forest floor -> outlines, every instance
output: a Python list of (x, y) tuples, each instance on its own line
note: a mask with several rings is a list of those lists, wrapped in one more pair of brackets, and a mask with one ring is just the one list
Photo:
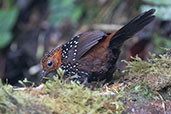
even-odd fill
[[(146, 61), (142, 61), (139, 57), (133, 58), (132, 57), (133, 61), (129, 62), (125, 61), (127, 65), (127, 70), (121, 72), (119, 70), (115, 72), (114, 77), (118, 77), (116, 78), (109, 84), (101, 85), (100, 82), (97, 83), (98, 87), (85, 87), (77, 82), (72, 82), (68, 84), (66, 80), (58, 79), (58, 77), (54, 75), (53, 80), (49, 80), (45, 83), (36, 88), (33, 83), (28, 81), (29, 80), (20, 81), (21, 84), (29, 83), (33, 84), (32, 87), (17, 88), (8, 84), (4, 85), (5, 84), (0, 83), (0, 113), (5, 114), (21, 114), (19, 113), (26, 114), (65, 114), (63, 113), (72, 114), (101, 114), (126, 113), (143, 114), (147, 113), (158, 114), (167, 114), (171, 113), (171, 50), (168, 50), (165, 54), (157, 55), (151, 54), (151, 58)], [(63, 71), (60, 71), (60, 74), (63, 75)]]

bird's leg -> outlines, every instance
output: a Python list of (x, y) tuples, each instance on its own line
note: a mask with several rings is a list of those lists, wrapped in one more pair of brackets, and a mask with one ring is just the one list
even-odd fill
[(82, 84), (84, 85), (88, 82), (88, 78), (86, 76)]

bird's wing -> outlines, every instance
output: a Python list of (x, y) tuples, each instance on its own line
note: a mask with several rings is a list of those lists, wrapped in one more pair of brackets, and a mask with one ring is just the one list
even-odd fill
[[(68, 58), (65, 60), (70, 61), (74, 60), (79, 59), (94, 46), (106, 35), (106, 33), (98, 31), (91, 31), (89, 32), (85, 32), (74, 37), (71, 41), (67, 43), (66, 47), (69, 47), (68, 54), (67, 53), (68, 57)], [(72, 43), (72, 47), (69, 46), (71, 46)]]
[(96, 31), (92, 31), (90, 32), (86, 32), (82, 34), (78, 40), (77, 55), (77, 57), (75, 58), (79, 59), (80, 58), (94, 46), (100, 41), (98, 40), (101, 40), (106, 34), (104, 32)]

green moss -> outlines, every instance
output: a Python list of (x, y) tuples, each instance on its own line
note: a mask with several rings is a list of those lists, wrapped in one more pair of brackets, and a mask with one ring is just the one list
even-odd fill
[(4, 85), (0, 87), (0, 113), (8, 114), (15, 113), (42, 113), (40, 114), (47, 113), (47, 114), (54, 113), (60, 114), (64, 113), (73, 114), (79, 113), (80, 114), (86, 113), (99, 114), (103, 113), (105, 114), (120, 113), (124, 110), (123, 105), (123, 104), (120, 100), (120, 98), (124, 96), (120, 93), (122, 92), (117, 93), (114, 95), (109, 94), (105, 95), (103, 93), (103, 89), (98, 89), (95, 91), (91, 90), (88, 88), (76, 82), (72, 82), (72, 80), (68, 85), (65, 80), (59, 80), (57, 76), (53, 76), (53, 80), (50, 80), (45, 83), (45, 87), (41, 90), (33, 90), (29, 89), (25, 91), (14, 91), (12, 86), (8, 85)]
[(144, 84), (135, 84), (133, 85), (129, 88), (133, 90), (130, 90), (136, 94), (139, 94), (140, 97), (145, 97), (145, 99), (149, 100), (153, 100), (153, 96), (151, 95), (155, 94), (153, 90), (146, 85)]
[(6, 86), (1, 86), (0, 91), (0, 112), (4, 114), (15, 114), (15, 113), (19, 114), (22, 113), (20, 114), (27, 113), (40, 113), (44, 114), (45, 113), (49, 113), (49, 112), (45, 106), (45, 105), (40, 102), (38, 102), (37, 96), (33, 96), (30, 92), (29, 94), (28, 91), (14, 91), (12, 86), (8, 85), (4, 85)]
[[(72, 114), (79, 113), (97, 113), (95, 114), (102, 113), (113, 113), (112, 111), (104, 108), (104, 104), (107, 103), (115, 102), (119, 104), (116, 105), (119, 105), (118, 112), (120, 112), (123, 110), (122, 103), (118, 102), (120, 101), (117, 102), (117, 95), (112, 97), (111, 96), (111, 95), (106, 96), (102, 95), (103, 91), (101, 89), (94, 91), (90, 90), (90, 89), (83, 86), (78, 83), (72, 82), (71, 80), (70, 84), (66, 84), (66, 81), (62, 80), (59, 80), (58, 77), (54, 77), (55, 83), (53, 81), (49, 80), (45, 85), (45, 92), (46, 92), (53, 96), (54, 101), (53, 102), (53, 108), (52, 110), (56, 113), (74, 113)], [(43, 101), (46, 105), (48, 103), (47, 99)], [(49, 104), (49, 108), (51, 107)], [(112, 107), (116, 107), (115, 105)]]
[[(171, 56), (166, 53), (167, 54), (159, 55), (151, 54), (151, 58), (146, 61), (142, 61), (137, 55), (135, 58), (131, 58), (134, 60), (130, 62), (125, 61), (127, 65), (128, 70), (127, 71), (128, 76), (125, 78), (129, 78), (131, 81), (133, 78), (137, 80), (135, 81), (139, 83), (144, 83), (151, 87), (152, 88), (156, 90), (161, 90), (163, 88), (171, 85)], [(168, 49), (168, 53), (170, 50), (171, 49)]]

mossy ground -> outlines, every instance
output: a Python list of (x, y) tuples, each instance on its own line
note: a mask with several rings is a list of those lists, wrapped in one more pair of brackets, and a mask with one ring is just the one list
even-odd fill
[(168, 50), (165, 54), (159, 55), (151, 54), (151, 58), (146, 61), (142, 61), (138, 56), (135, 58), (131, 58), (134, 60), (130, 62), (126, 62), (128, 70), (126, 71), (127, 73), (125, 77), (125, 79), (129, 79), (130, 80), (134, 83), (142, 83), (147, 85), (151, 88), (155, 90), (162, 90), (162, 89), (171, 85), (171, 56), (170, 52), (171, 50)]
[[(39, 90), (35, 90), (30, 87), (26, 90), (23, 91), (15, 90), (15, 87), (8, 85), (4, 85), (0, 82), (0, 113), (5, 114), (39, 114), (87, 114), (85, 113), (92, 114), (109, 114), (127, 112), (126, 109), (127, 104), (132, 103), (138, 102), (145, 105), (149, 102), (156, 100), (160, 100), (161, 98), (159, 95), (158, 91), (164, 91), (165, 95), (169, 97), (170, 91), (171, 83), (171, 57), (168, 50), (168, 53), (158, 56), (152, 55), (150, 60), (144, 61), (137, 57), (132, 59), (135, 61), (130, 62), (126, 62), (128, 69), (125, 73), (117, 73), (124, 76), (124, 78), (116, 80), (113, 85), (106, 86), (106, 85), (102, 86), (101, 88), (97, 88), (93, 90), (78, 83), (74, 82), (67, 83), (67, 81), (61, 79), (59, 80), (57, 76), (53, 76), (53, 80), (48, 80), (45, 84), (44, 88)], [(124, 85), (126, 82), (126, 86)]]
[(66, 84), (65, 80), (60, 80), (56, 77), (54, 77), (54, 81), (50, 80), (45, 83), (45, 87), (43, 89), (39, 90), (32, 90), (32, 88), (28, 88), (28, 90), (22, 91), (16, 91), (12, 86), (8, 85), (1, 85), (0, 92), (0, 113), (7, 114), (17, 113), (28, 114), (33, 113), (44, 114), (42, 113), (51, 114), (49, 113), (56, 114), (62, 114), (66, 113), (71, 114), (79, 114), (84, 113), (84, 114), (88, 113), (93, 114), (100, 114), (102, 113), (111, 114), (115, 112), (120, 113), (123, 111), (123, 103), (118, 99), (122, 97), (123, 97), (121, 93), (122, 92), (116, 93), (114, 94), (116, 95), (111, 95), (110, 93), (105, 95), (103, 89), (98, 89), (93, 91), (88, 88), (83, 86), (78, 83), (72, 82), (70, 84)]

